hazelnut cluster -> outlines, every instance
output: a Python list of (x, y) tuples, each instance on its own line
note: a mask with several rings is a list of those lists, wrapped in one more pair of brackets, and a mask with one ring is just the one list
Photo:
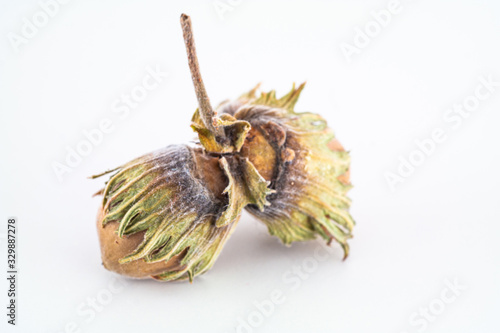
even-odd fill
[(103, 263), (107, 269), (132, 277), (168, 280), (192, 279), (210, 269), (236, 226), (244, 208), (266, 225), (271, 235), (277, 236), (286, 244), (322, 237), (329, 243), (334, 240), (342, 246), (346, 258), (349, 251), (347, 241), (351, 236), (354, 222), (348, 211), (351, 202), (345, 195), (351, 187), (349, 179), (350, 158), (320, 115), (312, 113), (296, 113), (294, 107), (304, 86), (293, 87), (288, 94), (277, 99), (275, 91), (257, 94), (257, 87), (233, 101), (223, 103), (214, 111), (211, 107), (202, 81), (196, 56), (190, 18), (183, 14), (181, 18), (188, 58), (199, 106), (192, 119), (192, 129), (197, 133), (199, 141), (196, 145), (172, 145), (138, 158), (122, 166), (94, 177), (111, 174), (104, 189), (99, 192), (103, 197), (97, 220)]

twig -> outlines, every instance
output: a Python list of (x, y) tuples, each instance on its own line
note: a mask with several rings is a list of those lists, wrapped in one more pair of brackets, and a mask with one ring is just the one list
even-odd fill
[(185, 14), (182, 14), (180, 20), (187, 53), (189, 66), (191, 73), (194, 86), (199, 106), (199, 111), (202, 119), (206, 127), (217, 137), (224, 138), (224, 132), (222, 128), (218, 126), (215, 126), (213, 121), (216, 114), (213, 110), (203, 83), (199, 68), (199, 64), (197, 59), (195, 46), (192, 29), (191, 20), (189, 16)]

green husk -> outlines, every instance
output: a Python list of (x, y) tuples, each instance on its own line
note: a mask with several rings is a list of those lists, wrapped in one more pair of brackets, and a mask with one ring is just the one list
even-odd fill
[(248, 205), (247, 210), (266, 224), (271, 234), (280, 238), (285, 244), (312, 239), (319, 235), (329, 242), (335, 240), (343, 247), (346, 258), (349, 252), (348, 239), (352, 237), (354, 221), (348, 211), (351, 202), (346, 195), (352, 185), (344, 181), (343, 176), (349, 171), (350, 159), (348, 152), (341, 150), (332, 150), (327, 145), (336, 138), (321, 116), (313, 113), (296, 113), (294, 107), (304, 86), (302, 83), (298, 88), (293, 87), (288, 94), (278, 99), (274, 90), (256, 97), (254, 90), (242, 96), (242, 105), (233, 113), (236, 119), (245, 120), (265, 133), (267, 123), (278, 124), (286, 134), (286, 138), (279, 151), (291, 150), (295, 153), (292, 161), (278, 161), (280, 171), (278, 177), (273, 184), (273, 188), (276, 192), (268, 197), (270, 205), (262, 211)]
[(116, 220), (119, 224), (118, 235), (122, 237), (146, 230), (143, 242), (131, 253), (120, 260), (120, 264), (142, 259), (149, 263), (167, 261), (180, 254), (184, 254), (181, 261), (182, 269), (163, 273), (153, 278), (164, 280), (192, 279), (196, 275), (202, 274), (212, 266), (229, 236), (239, 220), (239, 213), (227, 218), (224, 226), (216, 226), (217, 216), (224, 212), (226, 203), (216, 199), (208, 190), (203, 180), (194, 178), (196, 168), (193, 155), (196, 151), (186, 146), (170, 146), (160, 151), (146, 155), (123, 166), (111, 177), (103, 193), (104, 217), (102, 221), (103, 225)]

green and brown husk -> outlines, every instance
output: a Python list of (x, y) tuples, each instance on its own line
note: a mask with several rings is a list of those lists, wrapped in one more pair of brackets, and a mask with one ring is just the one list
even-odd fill
[(184, 14), (181, 18), (190, 67), (200, 108), (194, 114), (191, 127), (198, 134), (199, 144), (193, 146), (183, 145), (172, 145), (134, 160), (114, 170), (102, 193), (103, 199), (97, 220), (104, 266), (117, 273), (139, 278), (150, 277), (160, 280), (192, 279), (211, 268), (235, 227), (244, 208), (267, 225), (270, 235), (275, 235), (285, 244), (312, 239), (319, 235), (329, 243), (334, 240), (342, 246), (346, 258), (349, 252), (348, 240), (355, 223), (348, 211), (351, 202), (345, 195), (351, 187), (349, 180), (349, 155), (342, 147), (322, 117), (313, 113), (296, 113), (294, 107), (304, 86), (295, 87), (285, 96), (277, 99), (275, 91), (256, 95), (257, 87), (233, 101), (224, 103), (214, 111), (211, 107), (199, 73), (189, 17)]

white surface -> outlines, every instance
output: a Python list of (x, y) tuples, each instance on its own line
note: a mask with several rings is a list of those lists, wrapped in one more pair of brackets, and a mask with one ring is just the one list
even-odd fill
[[(402, 11), (348, 63), (339, 45), (353, 42), (356, 27), (364, 28), (372, 19), (369, 12), (386, 8), (390, 1), (225, 1), (235, 5), (220, 19), (212, 1), (97, 1), (72, 1), (62, 6), (57, 14), (16, 53), (7, 36), (8, 32), (20, 33), (23, 21), (41, 10), (37, 1), (2, 1), (0, 13), (0, 95), (1, 217), (3, 234), (7, 216), (19, 218), (19, 315), (16, 328), (8, 326), (2, 309), (1, 332), (143, 332), (146, 324), (152, 332), (235, 332), (239, 322), (255, 315), (255, 303), (270, 299), (274, 290), (282, 290), (285, 299), (253, 332), (499, 332), (500, 290), (499, 120), (500, 86), (456, 130), (442, 118), (448, 108), (474, 94), (480, 75), (500, 81), (500, 4), (495, 1), (401, 1)], [(352, 213), (357, 221), (349, 259), (342, 263), (339, 246), (298, 285), (290, 280), (292, 267), (310, 263), (321, 241), (283, 246), (257, 221), (246, 214), (211, 271), (189, 283), (130, 282), (97, 311), (89, 310), (88, 299), (109, 295), (109, 286), (117, 277), (102, 267), (94, 221), (100, 199), (90, 197), (104, 182), (85, 178), (168, 144), (187, 142), (194, 137), (188, 123), (196, 105), (179, 24), (181, 11), (192, 16), (203, 77), (213, 104), (237, 96), (262, 80), (264, 89), (277, 89), (279, 95), (287, 92), (293, 82), (309, 81), (296, 109), (322, 113), (345, 147), (352, 152)], [(434, 128), (443, 128), (448, 138), (393, 192), (383, 176), (397, 169), (399, 155), (406, 157), (416, 149), (414, 141), (429, 138)], [(53, 161), (63, 162), (68, 150), (85, 139), (81, 131), (95, 129), (103, 118), (109, 118), (115, 127), (60, 183), (52, 169)], [(113, 113), (113, 102), (142, 82), (149, 65), (169, 72), (169, 77), (124, 119)], [(410, 321), (413, 314), (430, 305), (439, 310), (440, 296), (451, 297), (446, 282), (456, 280), (467, 288), (425, 327)], [(7, 301), (5, 278), (1, 278), (2, 305)], [(1, 239), (1, 267), (5, 267), (5, 239)]]

